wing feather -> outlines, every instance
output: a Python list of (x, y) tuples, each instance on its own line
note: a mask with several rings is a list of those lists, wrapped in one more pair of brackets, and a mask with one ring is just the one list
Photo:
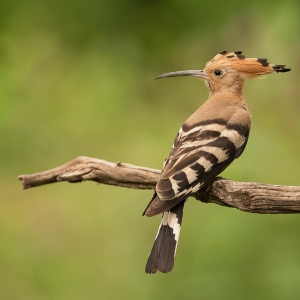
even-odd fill
[(191, 194), (204, 187), (208, 184), (219, 174), (236, 158), (242, 153), (246, 145), (249, 136), (250, 126), (238, 124), (234, 122), (234, 116), (239, 114), (233, 113), (229, 120), (217, 119), (206, 120), (192, 127), (188, 126), (184, 124), (177, 134), (174, 144), (169, 156), (166, 160), (159, 180), (155, 189), (156, 194), (151, 201), (145, 211), (145, 215), (156, 215), (169, 209), (185, 199)]

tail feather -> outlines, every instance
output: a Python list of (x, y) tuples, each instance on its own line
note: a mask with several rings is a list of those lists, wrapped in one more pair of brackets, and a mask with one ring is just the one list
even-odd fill
[(147, 274), (152, 274), (157, 272), (157, 270), (164, 273), (170, 272), (173, 268), (174, 264), (174, 260), (178, 243), (181, 225), (182, 221), (183, 211), (185, 200), (163, 213), (162, 219), (156, 236), (155, 241), (147, 262), (145, 270)]

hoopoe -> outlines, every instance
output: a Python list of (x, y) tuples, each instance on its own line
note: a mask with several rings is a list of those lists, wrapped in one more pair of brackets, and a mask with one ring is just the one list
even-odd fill
[(208, 62), (203, 70), (192, 70), (173, 72), (160, 75), (157, 79), (170, 77), (185, 76), (195, 76), (205, 81), (209, 94), (209, 98), (200, 108), (187, 119), (178, 132), (169, 156), (165, 161), (162, 171), (153, 196), (143, 214), (149, 217), (163, 213), (162, 219), (150, 254), (145, 269), (146, 273), (155, 273), (157, 270), (164, 273), (170, 272), (173, 267), (181, 226), (185, 201), (191, 194), (205, 187), (209, 187), (215, 178), (219, 174), (243, 153), (248, 140), (251, 123), (251, 116), (243, 96), (243, 89), (246, 79), (256, 77), (267, 74), (291, 71), (283, 65), (273, 65), (268, 63), (267, 59), (257, 58), (245, 58), (241, 51), (228, 53), (224, 50)]

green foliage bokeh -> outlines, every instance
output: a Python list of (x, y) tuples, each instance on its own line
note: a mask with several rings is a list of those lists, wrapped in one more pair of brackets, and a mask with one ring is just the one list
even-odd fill
[(135, 0), (41, 1), (5, 1), (1, 2), (0, 21), (0, 176), (1, 180), (0, 219), (0, 299), (300, 299), (300, 217), (296, 215), (254, 215), (210, 204), (206, 205), (191, 199), (186, 206), (182, 232), (174, 269), (170, 274), (145, 275), (144, 268), (161, 217), (142, 219), (141, 215), (153, 192), (126, 189), (86, 182), (72, 185), (63, 183), (23, 191), (16, 175), (34, 173), (55, 167), (81, 155), (157, 168), (161, 168), (181, 124), (208, 97), (204, 85), (194, 78), (182, 78), (154, 81), (155, 76), (165, 72), (184, 69), (199, 69), (218, 52), (243, 50), (247, 57), (267, 57), (271, 63), (288, 65), (293, 72), (269, 76), (263, 80), (250, 81), (244, 91), (252, 116), (252, 130), (246, 152), (222, 175), (233, 180), (300, 186), (299, 168), (300, 100), (298, 96), (300, 7), (299, 1), (220, 1), (187, 0), (139, 1)]

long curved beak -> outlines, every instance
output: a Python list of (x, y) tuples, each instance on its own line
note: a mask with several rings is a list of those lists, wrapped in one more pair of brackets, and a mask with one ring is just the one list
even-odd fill
[(203, 70), (185, 70), (183, 71), (179, 71), (167, 73), (158, 76), (154, 79), (159, 79), (171, 77), (188, 76), (193, 76), (198, 77), (202, 79), (207, 79), (207, 75), (205, 74)]

